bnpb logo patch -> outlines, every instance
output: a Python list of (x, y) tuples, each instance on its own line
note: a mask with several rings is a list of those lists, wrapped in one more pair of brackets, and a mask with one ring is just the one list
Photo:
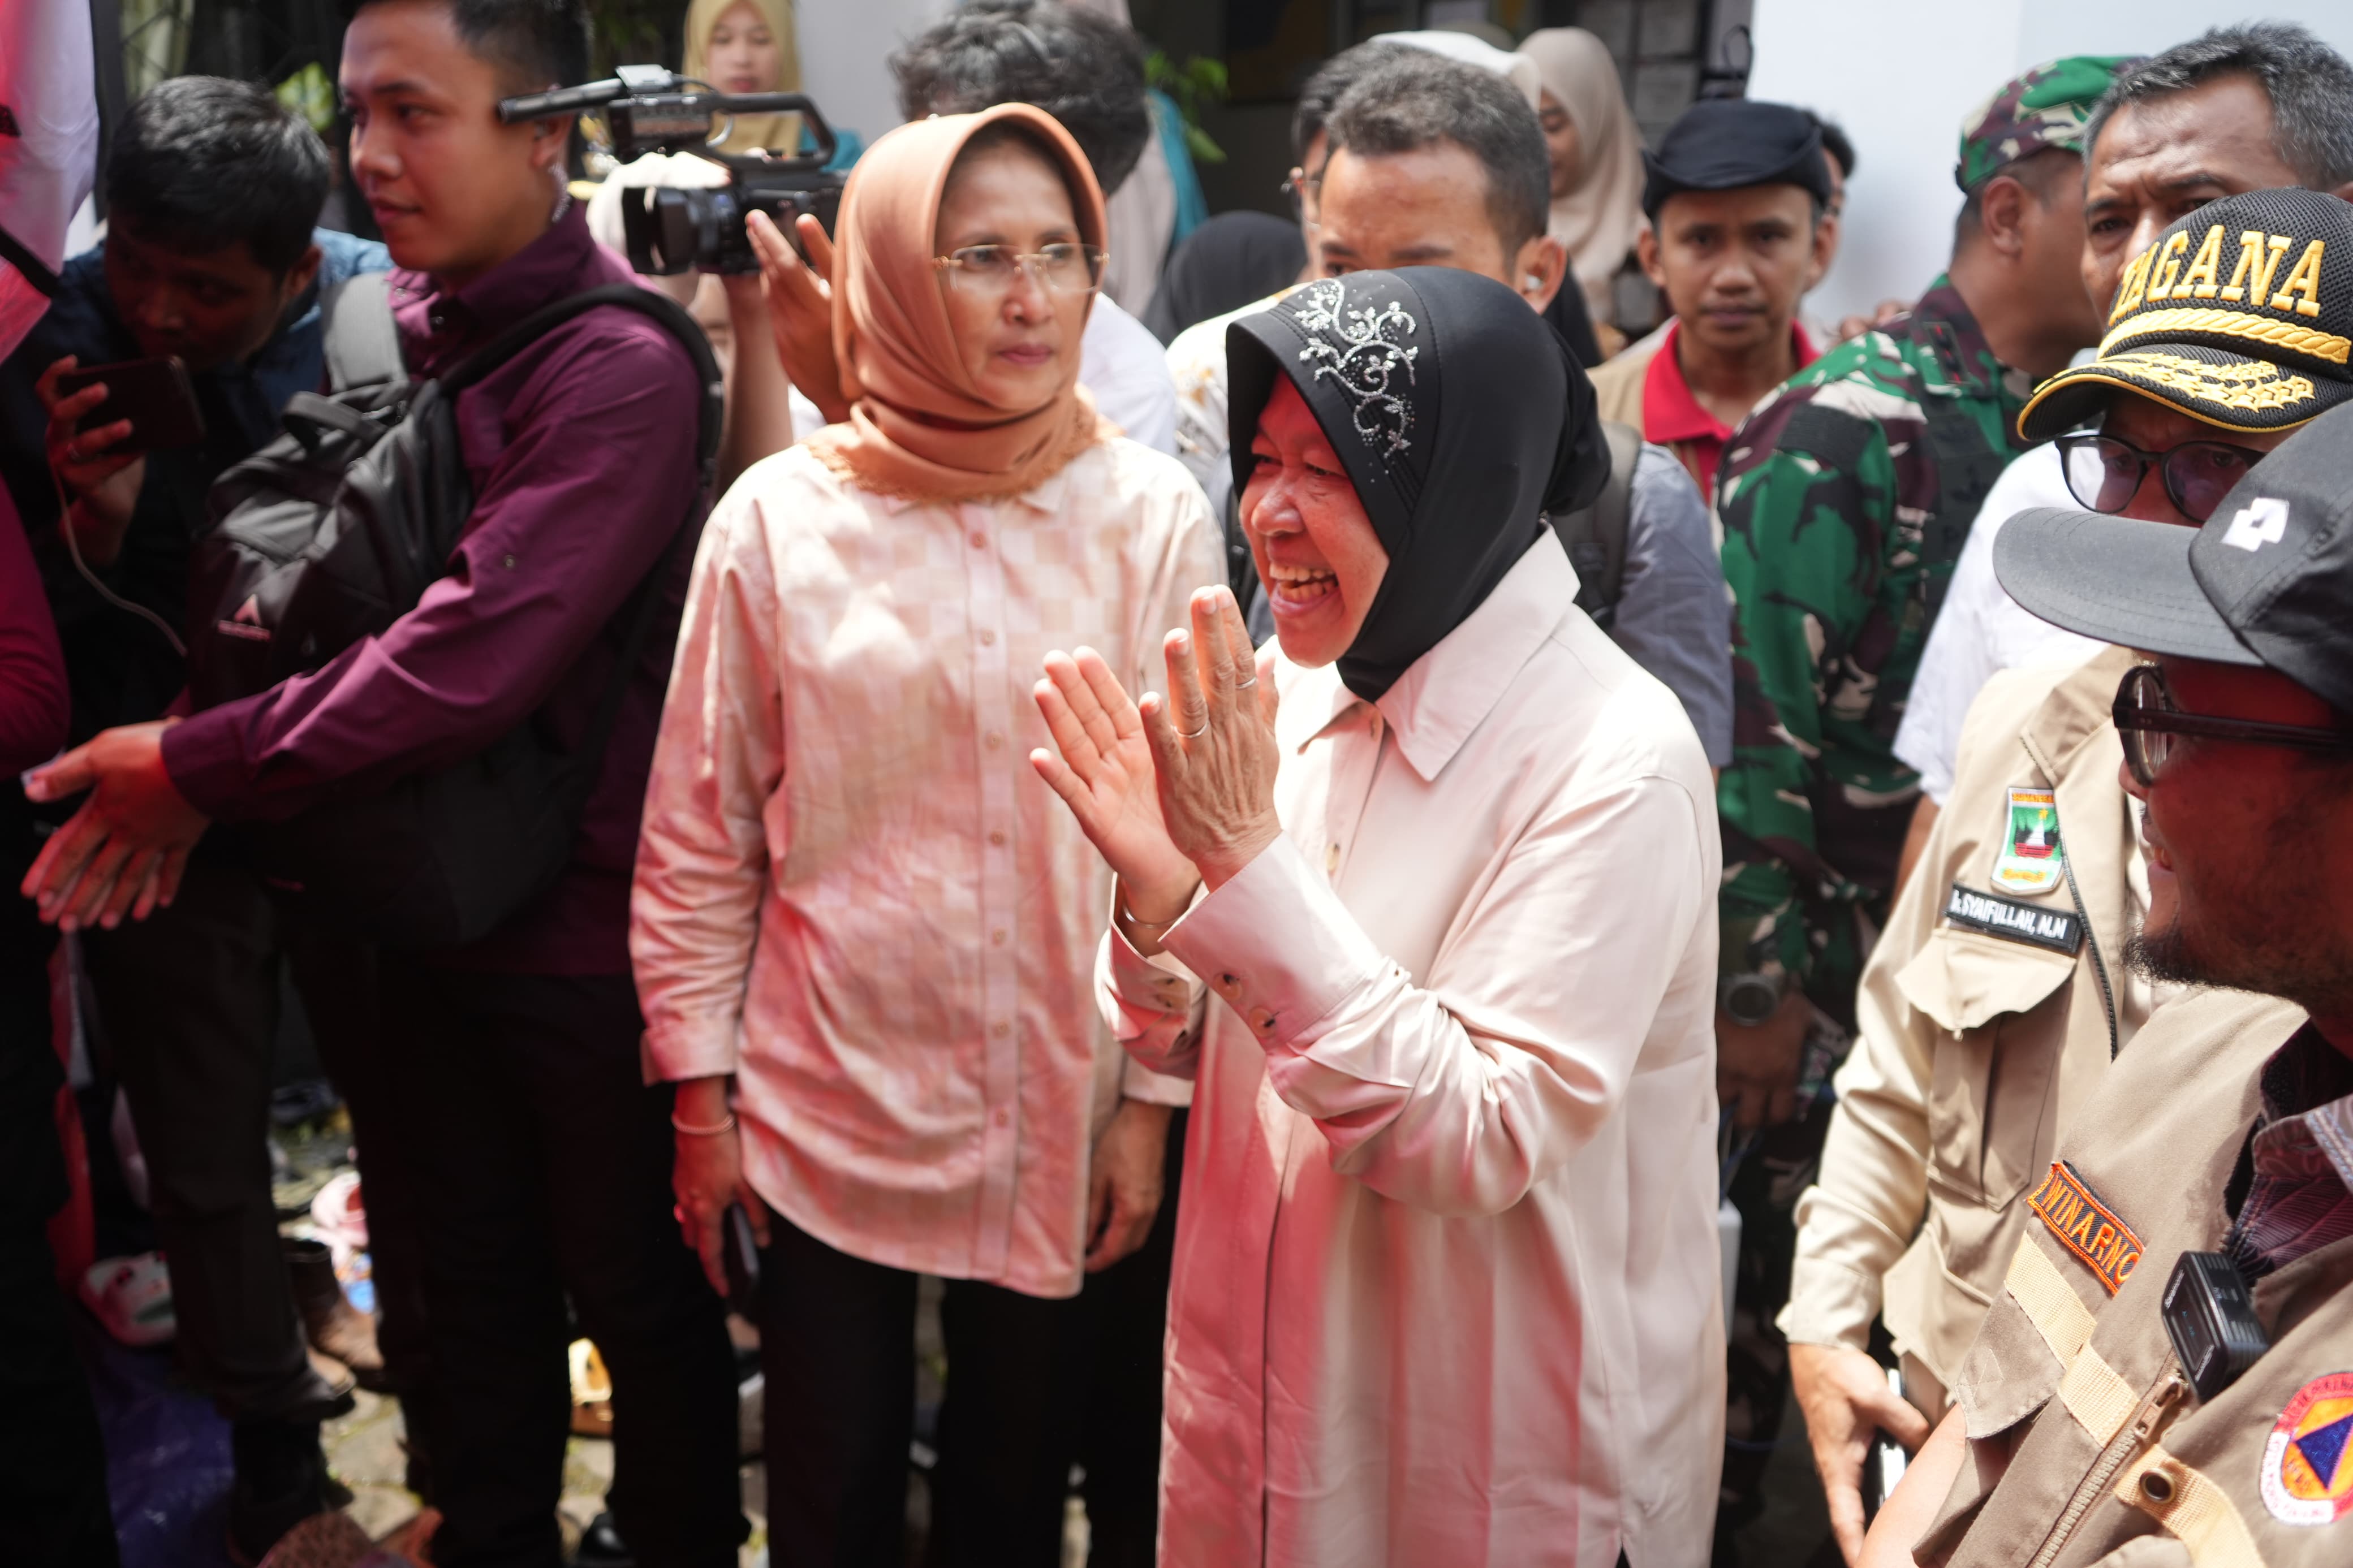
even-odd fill
[(2338, 1372), (2307, 1382), (2288, 1403), (2274, 1425), (2262, 1460), (2261, 1490), (2268, 1510), (2282, 1522), (2293, 1525), (2320, 1525), (2333, 1522), (2353, 1510), (2353, 1454), (2348, 1454), (2348, 1438), (2353, 1438), (2353, 1372)]

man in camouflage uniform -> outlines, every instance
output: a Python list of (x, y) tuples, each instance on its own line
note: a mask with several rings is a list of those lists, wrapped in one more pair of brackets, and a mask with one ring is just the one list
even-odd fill
[(2014, 422), (2031, 384), (2098, 339), (2098, 317), (2082, 280), (2081, 127), (2123, 59), (2078, 56), (2037, 66), (2004, 86), (1964, 122), (1955, 178), (1966, 195), (1950, 263), (1909, 313), (1821, 356), (1749, 415), (1730, 440), (1718, 481), (1726, 581), (1735, 595), (1736, 755), (1719, 787), (1726, 876), (1720, 900), (1725, 1006), (1718, 1016), (1720, 1094), (1742, 1157), (1731, 1190), (1745, 1224), (1734, 1323), (1725, 1523), (1741, 1523), (1782, 1410), (1786, 1353), (1769, 1325), (1788, 1291), (1793, 1202), (1810, 1179), (1829, 1111), (1824, 1086), (1851, 1034), (1861, 962), (1885, 909), (1919, 782), (1891, 751), (1907, 687), (1944, 584), (1984, 494), (2019, 448)]

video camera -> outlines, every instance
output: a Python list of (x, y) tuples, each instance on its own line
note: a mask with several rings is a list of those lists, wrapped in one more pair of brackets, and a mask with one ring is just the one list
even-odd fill
[[(824, 170), (837, 150), (836, 137), (813, 102), (801, 93), (726, 94), (655, 65), (619, 66), (614, 79), (501, 100), (499, 117), (507, 124), (570, 112), (595, 111), (604, 117), (614, 157), (625, 163), (650, 152), (693, 153), (723, 166), (731, 175), (726, 184), (713, 187), (623, 186), (624, 228), (629, 264), (639, 274), (664, 275), (698, 271), (744, 274), (759, 270), (744, 224), (751, 211), (764, 211), (798, 249), (794, 226), (799, 214), (813, 214), (830, 234), (847, 176)], [(816, 149), (792, 157), (721, 153), (711, 146), (714, 116), (799, 112)]]

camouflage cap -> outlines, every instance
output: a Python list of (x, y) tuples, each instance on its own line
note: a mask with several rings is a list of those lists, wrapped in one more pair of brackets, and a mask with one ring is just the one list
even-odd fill
[(2010, 163), (2048, 147), (2079, 151), (2084, 128), (2095, 103), (2119, 72), (2141, 58), (2076, 56), (2049, 61), (2030, 68), (2004, 85), (1963, 121), (1955, 179), (1964, 192), (1971, 190)]

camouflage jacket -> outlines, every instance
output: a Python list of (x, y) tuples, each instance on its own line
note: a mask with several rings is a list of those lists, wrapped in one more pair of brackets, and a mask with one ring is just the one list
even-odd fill
[[(1882, 919), (1919, 783), (1891, 748), (1932, 615), (1984, 492), (2021, 445), (2014, 430), (2030, 381), (1996, 361), (1971, 313), (1946, 278), (1939, 277), (1908, 316), (1823, 354), (1751, 413), (1729, 442), (1718, 484), (1725, 578), (1735, 595), (1736, 756), (1718, 790), (1726, 869), (1720, 900), (1725, 968), (1794, 973), (1826, 1012), (1848, 1022), (1865, 942), (1855, 915)], [(1932, 419), (1926, 400), (1947, 400)]]

